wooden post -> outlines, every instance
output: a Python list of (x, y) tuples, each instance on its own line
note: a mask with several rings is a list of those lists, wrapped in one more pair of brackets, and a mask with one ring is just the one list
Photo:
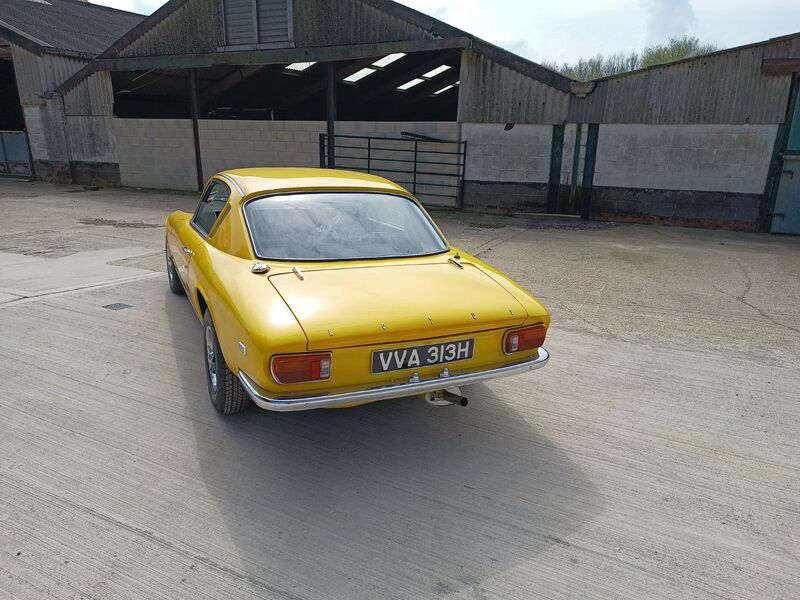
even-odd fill
[(327, 168), (335, 168), (335, 131), (336, 109), (336, 85), (335, 62), (326, 62), (327, 72), (327, 140), (328, 144), (327, 149)]
[(203, 175), (200, 141), (199, 134), (199, 115), (198, 92), (196, 68), (191, 68), (189, 74), (189, 81), (190, 105), (194, 142), (197, 179), (198, 190), (202, 191), (205, 183)]

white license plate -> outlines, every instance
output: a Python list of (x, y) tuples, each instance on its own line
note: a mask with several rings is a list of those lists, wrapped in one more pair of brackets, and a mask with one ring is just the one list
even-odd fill
[(372, 352), (372, 373), (380, 373), (410, 369), (471, 359), (474, 352), (474, 338), (456, 341), (377, 351)]

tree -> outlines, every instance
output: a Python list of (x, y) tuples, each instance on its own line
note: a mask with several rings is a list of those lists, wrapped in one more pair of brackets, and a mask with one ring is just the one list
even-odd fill
[(648, 46), (640, 52), (633, 52), (628, 54), (620, 53), (605, 55), (600, 53), (593, 57), (579, 60), (574, 63), (564, 63), (560, 65), (552, 61), (546, 61), (540, 64), (550, 69), (561, 73), (574, 80), (583, 81), (601, 78), (652, 66), (662, 64), (713, 52), (719, 49), (715, 45), (701, 42), (697, 37), (685, 35), (681, 37), (671, 37), (667, 43)]

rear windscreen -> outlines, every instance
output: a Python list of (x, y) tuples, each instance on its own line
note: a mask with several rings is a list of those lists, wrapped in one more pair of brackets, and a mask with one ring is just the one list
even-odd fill
[(256, 255), (262, 259), (285, 260), (311, 260), (318, 261), (408, 257), (434, 254), (447, 251), (448, 247), (425, 213), (416, 203), (405, 197), (378, 193), (332, 193), (319, 192), (267, 196), (249, 201), (243, 208)]

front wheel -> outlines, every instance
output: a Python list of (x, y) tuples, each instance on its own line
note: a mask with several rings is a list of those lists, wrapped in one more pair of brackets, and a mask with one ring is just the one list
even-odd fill
[(224, 359), (217, 337), (213, 322), (207, 309), (204, 314), (204, 334), (207, 383), (210, 399), (216, 410), (222, 414), (229, 415), (244, 411), (249, 406), (249, 398), (237, 376), (229, 369)]

